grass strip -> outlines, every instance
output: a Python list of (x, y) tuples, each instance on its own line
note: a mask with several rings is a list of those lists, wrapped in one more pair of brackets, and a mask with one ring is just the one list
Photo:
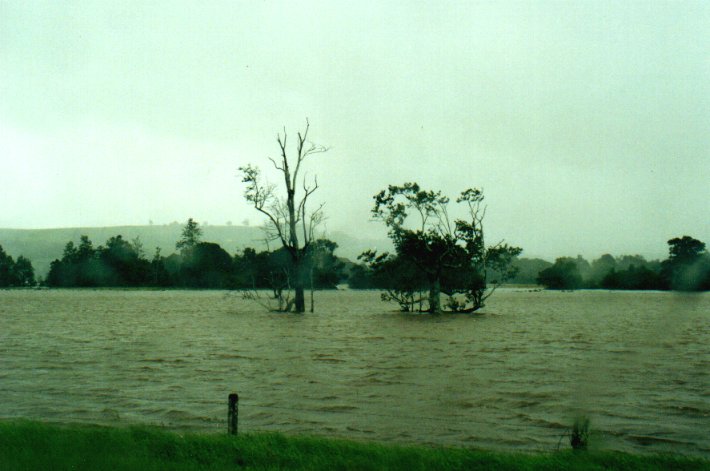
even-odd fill
[(288, 469), (319, 470), (470, 470), (474, 469), (517, 470), (550, 470), (563, 469), (586, 470), (710, 470), (710, 461), (678, 455), (635, 455), (617, 452), (585, 451), (565, 451), (533, 454), (498, 452), (448, 447), (404, 446), (305, 436), (291, 436), (275, 433), (244, 434), (235, 437), (224, 434), (182, 434), (151, 427), (114, 428), (84, 425), (54, 425), (25, 421), (0, 422), (0, 470), (230, 470), (241, 469), (270, 470)]

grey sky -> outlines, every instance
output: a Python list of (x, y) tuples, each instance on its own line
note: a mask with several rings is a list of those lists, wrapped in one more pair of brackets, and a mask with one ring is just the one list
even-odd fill
[(162, 223), (193, 218), (215, 224), (261, 220), (244, 202), (236, 168), (251, 161), (268, 171), (267, 157), (278, 154), (274, 135), (284, 126), (293, 134), (310, 118), (313, 141), (333, 147), (327, 154), (314, 156), (307, 171), (320, 177), (319, 199), (327, 202), (328, 229), (369, 236), (384, 235), (384, 227), (368, 220), (372, 195), (390, 183), (413, 181), (454, 195), (469, 186), (483, 187), (488, 204), (487, 226), (490, 242), (501, 237), (524, 248), (527, 256), (583, 255), (594, 258), (604, 252), (664, 256), (666, 239), (687, 233), (710, 244), (710, 2), (256, 2), (33, 2), (0, 0), (0, 186), (3, 192), (0, 227), (43, 227)]

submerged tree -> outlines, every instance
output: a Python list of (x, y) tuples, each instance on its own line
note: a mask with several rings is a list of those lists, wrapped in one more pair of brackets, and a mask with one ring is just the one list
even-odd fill
[[(482, 191), (475, 189), (468, 189), (462, 192), (456, 201), (466, 206), (468, 214), (467, 219), (451, 219), (448, 207), (451, 200), (439, 192), (421, 190), (417, 183), (406, 183), (401, 186), (391, 185), (374, 197), (373, 215), (387, 226), (396, 251), (394, 255), (365, 252), (364, 258), (375, 272), (383, 270), (393, 274), (393, 287), (383, 299), (392, 299), (411, 310), (418, 306), (421, 311), (425, 304), (428, 312), (437, 313), (441, 311), (441, 293), (448, 296), (446, 307), (455, 312), (472, 312), (484, 307), (486, 300), (501, 283), (514, 276), (515, 270), (511, 265), (512, 260), (523, 250), (501, 242), (491, 247), (485, 247), (483, 224), (485, 214)], [(422, 284), (428, 293), (426, 299), (414, 298), (414, 293), (422, 292)], [(489, 271), (494, 271), (499, 275), (493, 280), (487, 280)]]
[[(289, 158), (287, 154), (287, 130), (276, 136), (281, 156), (277, 159), (270, 158), (273, 165), (283, 176), (285, 196), (277, 191), (277, 186), (263, 181), (259, 168), (251, 165), (240, 167), (243, 183), (246, 183), (245, 198), (257, 210), (267, 217), (267, 228), (270, 239), (279, 241), (290, 256), (292, 268), (290, 284), (293, 288), (295, 296), (293, 302), (286, 305), (284, 309), (301, 313), (305, 311), (305, 298), (304, 291), (308, 278), (308, 271), (305, 261), (314, 238), (314, 229), (323, 219), (322, 204), (312, 212), (307, 209), (308, 198), (318, 189), (318, 183), (315, 177), (312, 183), (307, 182), (305, 176), (299, 180), (299, 174), (303, 162), (310, 155), (327, 151), (327, 147), (319, 146), (308, 141), (309, 123), (307, 119), (304, 133), (297, 133), (295, 154)], [(302, 197), (298, 197), (299, 185), (303, 192)]]
[[(402, 311), (407, 312), (418, 310), (423, 310), (424, 293), (428, 288), (427, 279), (422, 270), (410, 259), (386, 252), (381, 254), (369, 250), (362, 253), (358, 258), (364, 263), (366, 268), (356, 266), (356, 276), (351, 278), (355, 285), (350, 287), (378, 288), (384, 290), (380, 297), (384, 301), (392, 301), (398, 303)], [(357, 286), (358, 280), (358, 271), (361, 277), (360, 282), (365, 286)]]

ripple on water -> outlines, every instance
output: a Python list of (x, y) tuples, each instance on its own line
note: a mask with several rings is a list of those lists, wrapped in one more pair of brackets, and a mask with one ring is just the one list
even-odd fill
[(380, 301), (377, 292), (318, 292), (317, 312), (303, 316), (273, 315), (235, 296), (206, 291), (0, 291), (0, 417), (24, 417), (45, 420), (165, 424), (170, 427), (217, 431), (224, 428), (227, 394), (239, 392), (241, 430), (276, 430), (372, 439), (514, 449), (554, 449), (577, 415), (587, 415), (607, 448), (645, 452), (672, 451), (709, 455), (710, 438), (697, 433), (710, 416), (710, 295), (702, 294), (685, 303), (683, 296), (666, 293), (575, 292), (561, 293), (500, 290), (489, 301), (490, 313), (477, 316), (402, 315)]

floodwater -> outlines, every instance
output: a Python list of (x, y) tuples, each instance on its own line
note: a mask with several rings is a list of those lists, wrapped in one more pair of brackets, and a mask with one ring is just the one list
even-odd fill
[(232, 392), (240, 393), (239, 431), (267, 430), (405, 443), (421, 443), (514, 450), (548, 451), (569, 446), (565, 437), (576, 415), (590, 417), (594, 447), (640, 452), (675, 452), (710, 457), (710, 294), (581, 291), (568, 293), (507, 289), (496, 292), (482, 315), (407, 315), (396, 312), (396, 306), (380, 302), (378, 292), (337, 291), (316, 293), (316, 313), (300, 315), (274, 313), (233, 293), (209, 291), (130, 291), (112, 290), (0, 291), (0, 417), (122, 425), (149, 424), (208, 432), (226, 432), (227, 396)]

